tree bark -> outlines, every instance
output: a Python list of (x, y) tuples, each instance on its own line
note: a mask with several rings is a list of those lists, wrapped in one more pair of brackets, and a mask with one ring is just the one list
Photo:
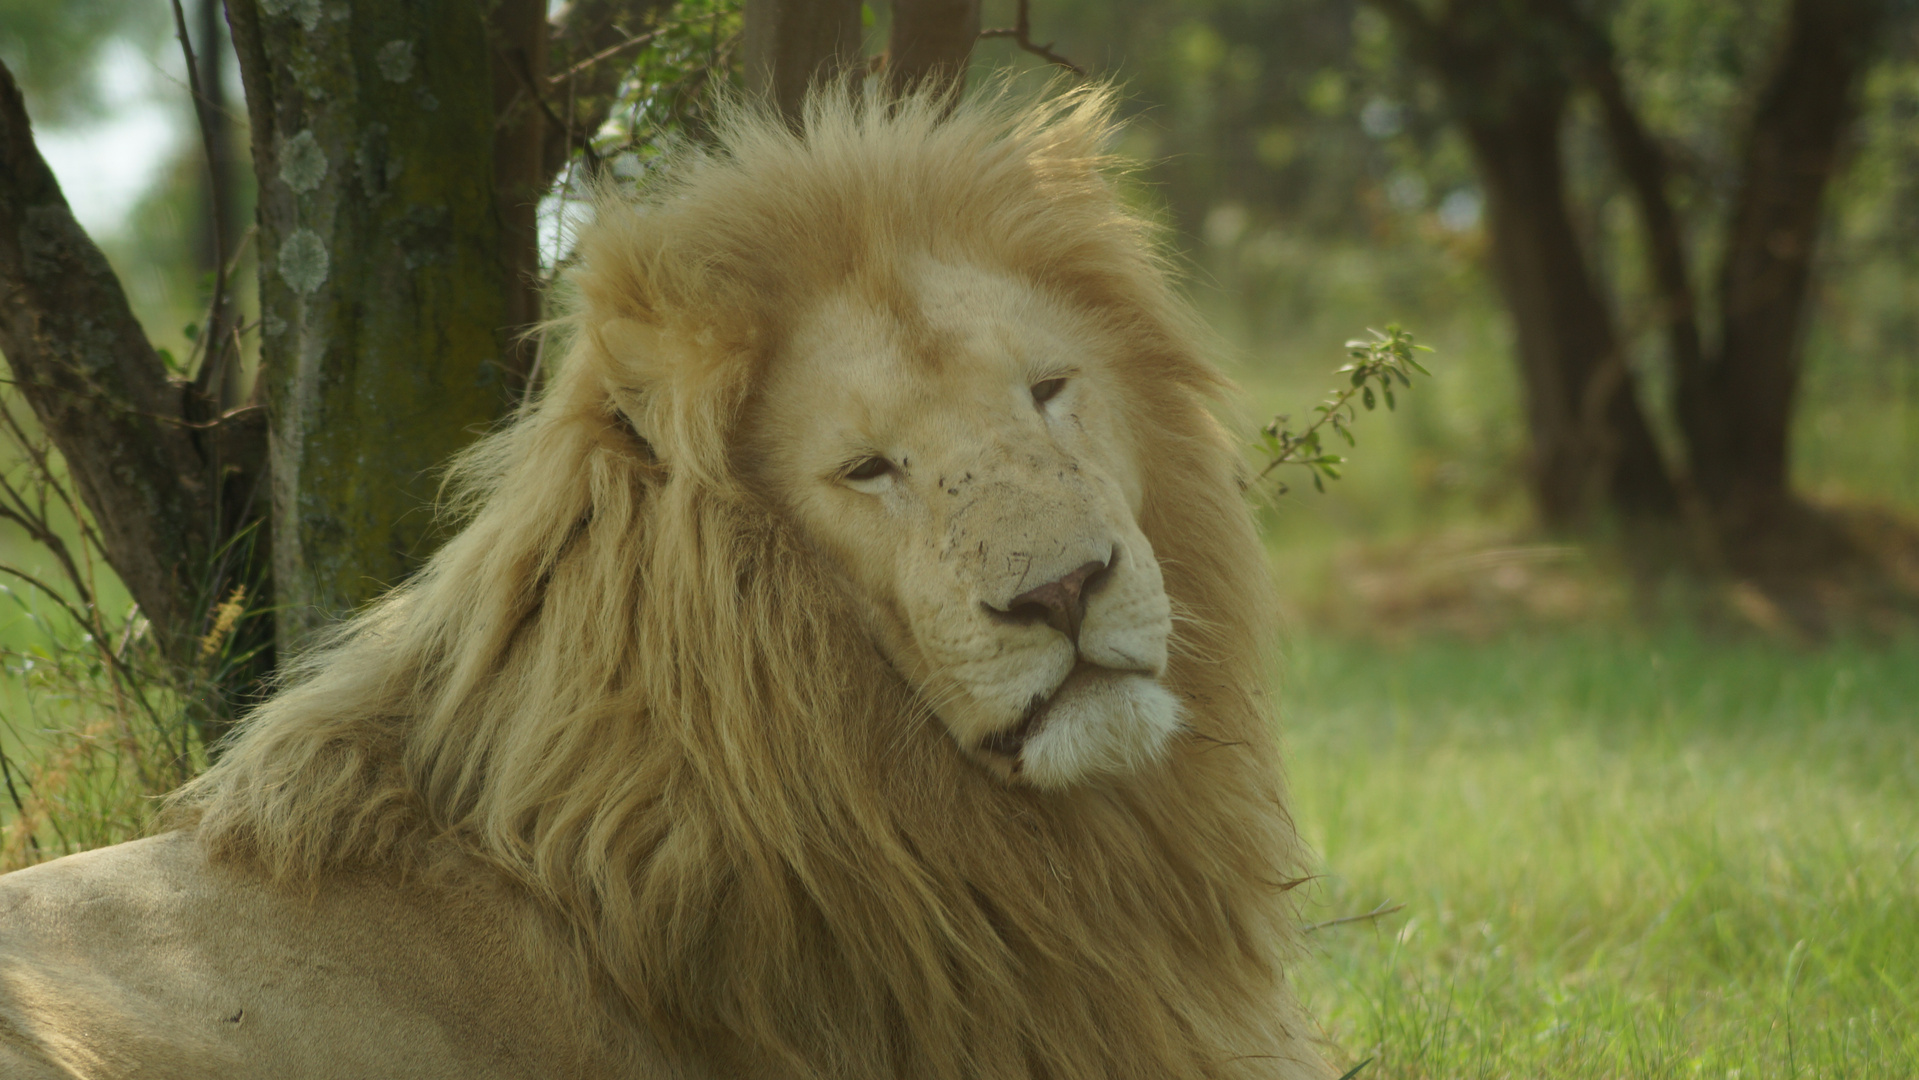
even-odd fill
[(548, 28), (545, 0), (498, 0), (487, 14), (492, 53), (493, 137), (494, 186), (500, 222), (501, 271), (506, 289), (508, 319), (500, 349), (509, 382), (517, 393), (529, 385), (538, 350), (532, 332), (542, 316), (537, 214), (539, 202), (551, 185), (552, 174), (545, 169), (545, 88)]
[(499, 334), (514, 326), (493, 186), (493, 106), (487, 33), (478, 7), (465, 0), (324, 4), (317, 0), (231, 0), (229, 15), (248, 99), (259, 201), (263, 369), (272, 426), (274, 565), (280, 647), (286, 649), (406, 576), (439, 540), (432, 526), (433, 471), (510, 405), (515, 379), (500, 353)]
[(852, 72), (861, 61), (861, 0), (745, 0), (743, 39), (745, 78), (748, 92), (771, 103), (797, 130), (806, 90)]
[(893, 0), (884, 71), (889, 91), (897, 96), (932, 81), (955, 95), (964, 88), (967, 65), (981, 29), (980, 0)]
[(75, 221), (53, 175), (33, 143), (29, 121), (11, 73), (0, 64), (0, 343), (17, 386), (61, 454), (99, 532), (107, 559), (153, 626), (166, 657), (191, 667), (208, 607), (226, 593), (216, 557), (235, 508), (222, 502), (223, 493), (245, 490), (258, 477), (259, 459), (248, 456), (259, 430), (258, 414), (238, 413), (195, 427), (186, 422), (191, 385), (169, 378), (101, 252)]
[(1718, 286), (1722, 331), (1717, 354), (1678, 369), (1678, 413), (1691, 455), (1694, 480), (1707, 503), (1729, 530), (1737, 531), (1782, 509), (1789, 498), (1791, 412), (1799, 381), (1808, 286), (1824, 194), (1837, 166), (1839, 145), (1857, 109), (1857, 88), (1885, 5), (1867, 0), (1795, 0), (1787, 17), (1786, 38), (1774, 70), (1760, 94), (1746, 140)]

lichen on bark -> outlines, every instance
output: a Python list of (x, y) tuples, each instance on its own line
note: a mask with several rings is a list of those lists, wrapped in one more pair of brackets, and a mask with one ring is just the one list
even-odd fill
[(498, 329), (510, 324), (492, 176), (493, 111), (489, 48), (480, 7), (463, 0), (327, 5), (310, 0), (233, 0), (230, 8), (253, 127), (257, 175), (273, 178), (260, 192), (263, 358), (272, 433), (274, 573), (280, 603), (278, 643), (287, 648), (406, 577), (438, 542), (431, 509), (437, 468), (510, 404), (500, 365)]

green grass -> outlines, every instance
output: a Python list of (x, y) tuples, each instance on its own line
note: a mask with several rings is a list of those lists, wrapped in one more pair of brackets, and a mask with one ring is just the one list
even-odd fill
[(1396, 650), (1298, 635), (1282, 678), (1296, 818), (1321, 864), (1308, 918), (1326, 919), (1403, 901), (1395, 916), (1317, 931), (1298, 977), (1346, 1066), (1374, 1057), (1360, 1077), (1919, 1077), (1919, 641), (1802, 653), (1762, 642), (1710, 641), (1678, 628), (1645, 633), (1611, 628), (1526, 635), (1479, 647), (1428, 638)]

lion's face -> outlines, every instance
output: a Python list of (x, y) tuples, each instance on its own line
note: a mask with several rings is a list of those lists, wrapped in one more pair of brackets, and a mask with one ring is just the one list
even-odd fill
[(1154, 552), (1138, 525), (1143, 487), (1118, 376), (1105, 360), (1120, 351), (1109, 330), (1022, 282), (989, 271), (928, 261), (885, 290), (850, 287), (808, 311), (765, 381), (749, 423), (758, 468), (812, 542), (835, 564), (863, 610), (878, 647), (939, 715), (961, 748), (1004, 778), (1052, 790), (1135, 767), (1159, 754), (1180, 723), (1180, 705), (1162, 684), (1171, 616)]

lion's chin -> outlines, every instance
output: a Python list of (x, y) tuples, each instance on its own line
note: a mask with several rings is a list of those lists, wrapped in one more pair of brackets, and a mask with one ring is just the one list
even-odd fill
[(1000, 738), (990, 738), (981, 745), (987, 766), (1010, 782), (1057, 791), (1098, 778), (1128, 774), (1159, 758), (1180, 726), (1183, 714), (1177, 699), (1154, 678), (1135, 672), (1118, 672), (1081, 663), (1048, 701), (1020, 727), (1016, 746)]

